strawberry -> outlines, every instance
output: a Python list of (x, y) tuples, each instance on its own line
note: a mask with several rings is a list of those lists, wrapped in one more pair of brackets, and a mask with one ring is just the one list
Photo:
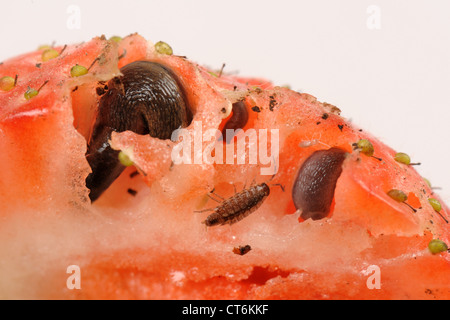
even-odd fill
[[(160, 299), (448, 299), (450, 260), (446, 245), (450, 242), (449, 209), (417, 172), (407, 158), (340, 116), (340, 110), (309, 95), (278, 87), (263, 79), (243, 78), (212, 71), (172, 52), (167, 44), (159, 42), (156, 46), (136, 34), (120, 39), (95, 38), (86, 43), (39, 50), (10, 59), (0, 65), (0, 137), (1, 153), (0, 193), (2, 224), (0, 255), (7, 258), (2, 265), (0, 283), (3, 298)], [(157, 118), (144, 111), (137, 116), (143, 126), (105, 129), (115, 118), (106, 112), (115, 104), (125, 108), (128, 91), (141, 75), (129, 69), (141, 60), (152, 71), (167, 72), (165, 82), (178, 86), (174, 91), (186, 105), (179, 109), (184, 120), (169, 129), (179, 133), (170, 138), (151, 131), (151, 127), (166, 129), (169, 120), (154, 124)], [(196, 162), (195, 149), (217, 160), (221, 153), (238, 152), (239, 144), (250, 132), (268, 134), (266, 162), (250, 163), (251, 136), (241, 165), (235, 160), (209, 163), (203, 158)], [(198, 132), (223, 132), (227, 129), (242, 129), (243, 133), (215, 140), (192, 141), (193, 150), (184, 149), (184, 162), (174, 156), (183, 144), (180, 135), (195, 137)], [(96, 131), (104, 134), (101, 145), (109, 150), (106, 159), (118, 173), (114, 178), (101, 160), (92, 160), (91, 155), (103, 152), (104, 147), (94, 148)], [(87, 184), (97, 171), (100, 187)], [(275, 174), (261, 172), (271, 162), (275, 167)], [(212, 213), (228, 226), (213, 225)], [(67, 270), (82, 270), (77, 278)], [(127, 115), (119, 119), (119, 126), (128, 120)], [(81, 280), (81, 287), (70, 285)], [(244, 252), (235, 248), (249, 248)]]

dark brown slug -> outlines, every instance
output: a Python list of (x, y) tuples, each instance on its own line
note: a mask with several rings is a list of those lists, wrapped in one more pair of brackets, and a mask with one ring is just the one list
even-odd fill
[(334, 196), (337, 181), (342, 172), (342, 166), (347, 154), (344, 150), (337, 148), (331, 148), (327, 150), (320, 150), (316, 151), (310, 156), (306, 160), (301, 167), (296, 178), (292, 191), (292, 198), (296, 209), (301, 209), (301, 217), (305, 220), (309, 218), (314, 220), (318, 220), (326, 217), (330, 214), (331, 206)]
[(107, 85), (108, 90), (100, 99), (97, 116), (88, 145), (86, 157), (92, 170), (86, 180), (86, 184), (90, 191), (90, 200), (94, 201), (109, 187), (125, 168), (118, 160), (118, 151), (112, 149), (109, 144), (112, 131), (121, 132), (129, 130), (142, 135), (148, 134), (153, 137), (163, 139), (170, 139), (172, 132), (180, 127), (187, 127), (192, 120), (192, 116), (182, 87), (176, 75), (168, 68), (158, 63), (147, 61), (135, 61), (121, 68), (122, 76), (116, 77), (109, 81)]
[[(232, 104), (232, 115), (225, 125), (222, 131), (222, 136), (226, 142), (226, 143), (230, 143), (234, 136), (236, 132), (235, 131), (239, 129), (243, 129), (247, 123), (249, 118), (247, 107), (243, 101), (239, 101)], [(235, 130), (227, 133), (227, 129)]]

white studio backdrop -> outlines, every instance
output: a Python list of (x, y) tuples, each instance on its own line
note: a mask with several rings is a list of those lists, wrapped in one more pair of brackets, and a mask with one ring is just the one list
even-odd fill
[(342, 110), (342, 115), (376, 136), (396, 150), (408, 153), (414, 162), (423, 163), (417, 170), (442, 190), (435, 190), (450, 204), (450, 100), (448, 94), (450, 87), (450, 0), (374, 0), (262, 1), (213, 1), (209, 0), (185, 1), (104, 0), (96, 1), (79, 0), (65, 1), (33, 0), (3, 1), (0, 14), (2, 43), (0, 53), (0, 61), (18, 54), (34, 50), (40, 45), (54, 42), (59, 45), (86, 41), (100, 34), (125, 36), (136, 31), (154, 42), (161, 40), (168, 42), (174, 49), (175, 53), (215, 69), (226, 63), (225, 71), (236, 72), (240, 75), (264, 77), (279, 85), (290, 85), (292, 89), (312, 94), (320, 100), (334, 104)]

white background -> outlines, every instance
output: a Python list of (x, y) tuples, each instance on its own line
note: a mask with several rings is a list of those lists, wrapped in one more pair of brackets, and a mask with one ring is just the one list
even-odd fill
[[(9, 1), (2, 0), (0, 16), (1, 61), (18, 54), (34, 50), (41, 44), (62, 44), (80, 42), (101, 34), (125, 36), (136, 31), (154, 42), (164, 40), (174, 48), (175, 54), (185, 55), (190, 59), (217, 69), (225, 62), (227, 72), (235, 71), (244, 76), (257, 76), (269, 79), (278, 85), (289, 84), (293, 89), (309, 93), (340, 108), (345, 116), (395, 149), (409, 154), (415, 162), (423, 162), (418, 171), (435, 185), (444, 188), (436, 191), (450, 204), (450, 1), (446, 0), (378, 0), (262, 1), (206, 1), (146, 1), (142, 0), (62, 1), (37, 0)], [(76, 24), (73, 19), (75, 11), (70, 10), (72, 4), (81, 12)], [(374, 22), (381, 29), (373, 29)], [(371, 10), (375, 6), (379, 15)]]

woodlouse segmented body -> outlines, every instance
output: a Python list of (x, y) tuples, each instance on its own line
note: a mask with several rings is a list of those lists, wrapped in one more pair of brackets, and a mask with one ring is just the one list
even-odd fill
[(230, 224), (230, 225), (239, 221), (246, 217), (258, 209), (270, 193), (270, 188), (265, 182), (257, 185), (252, 186), (237, 193), (231, 197), (223, 201), (219, 206), (215, 208), (213, 213), (209, 215), (203, 223), (207, 226), (212, 226)]

